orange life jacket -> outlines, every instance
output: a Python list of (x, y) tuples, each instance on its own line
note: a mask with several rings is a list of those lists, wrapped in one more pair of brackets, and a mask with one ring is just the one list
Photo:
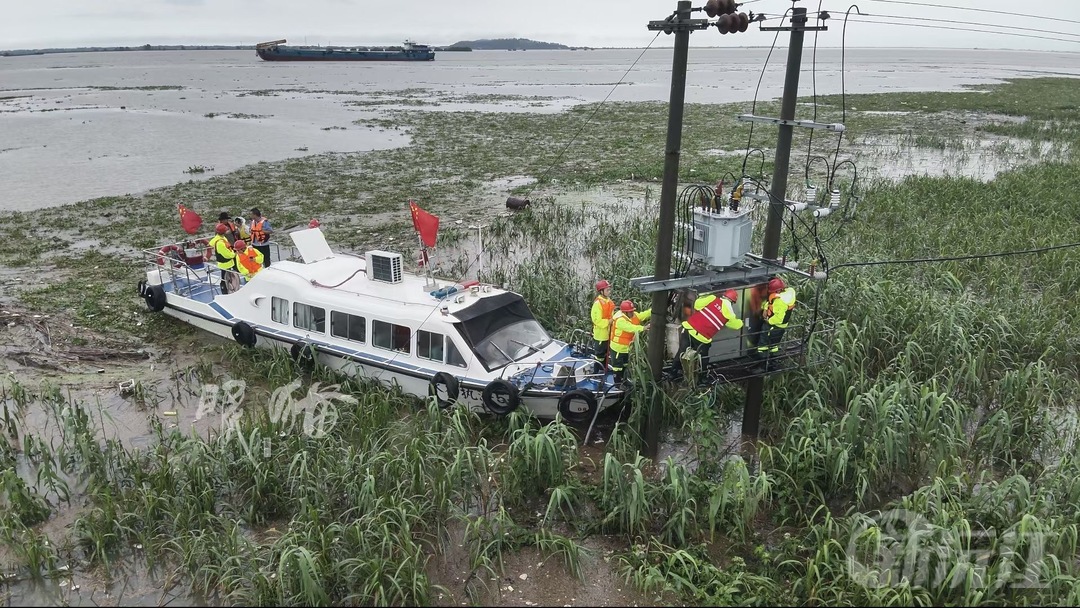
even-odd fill
[(629, 346), (633, 341), (636, 334), (632, 332), (617, 330), (616, 325), (619, 318), (625, 318), (634, 325), (641, 325), (641, 320), (635, 313), (631, 316), (621, 312), (612, 317), (610, 335), (610, 340), (612, 345)]
[(245, 250), (237, 255), (238, 263), (245, 272), (242, 273), (248, 276), (252, 276), (262, 269), (262, 265), (258, 262), (257, 258), (260, 252), (252, 247), (249, 247)]
[(252, 242), (255, 244), (265, 244), (268, 238), (266, 234), (262, 229), (265, 218), (261, 218), (258, 220), (252, 222), (250, 231)]

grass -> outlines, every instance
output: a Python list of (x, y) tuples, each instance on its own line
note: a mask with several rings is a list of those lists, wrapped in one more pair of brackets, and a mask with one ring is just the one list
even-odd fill
[[(304, 373), (284, 353), (248, 352), (230, 344), (206, 351), (191, 375), (213, 383), (215, 362), (257, 387), (240, 407), (237, 427), (197, 435), (166, 427), (157, 416), (158, 392), (140, 388), (152, 437), (137, 448), (103, 436), (104, 410), (74, 398), (52, 383), (34, 386), (8, 376), (0, 386), (3, 417), (0, 542), (7, 551), (1, 566), (26, 578), (59, 578), (63, 563), (116, 577), (119, 565), (141, 559), (182, 579), (195, 593), (242, 605), (430, 604), (447, 592), (477, 604), (494, 602), (512, 555), (530, 548), (580, 580), (610, 568), (648, 602), (702, 605), (1021, 605), (1076, 602), (1080, 527), (1080, 464), (1075, 453), (1077, 426), (1080, 260), (1075, 249), (1034, 256), (834, 270), (823, 284), (796, 284), (807, 305), (820, 292), (821, 312), (835, 328), (810, 342), (825, 364), (768, 380), (757, 450), (734, 454), (724, 440), (743, 403), (739, 386), (673, 390), (664, 396), (664, 430), (688, 453), (652, 462), (639, 456), (635, 425), (652, 393), (638, 355), (630, 370), (638, 386), (629, 423), (616, 425), (601, 452), (578, 451), (578, 435), (560, 421), (543, 426), (519, 412), (496, 422), (317, 369)], [(486, 218), (484, 280), (506, 284), (526, 296), (539, 319), (561, 336), (583, 326), (594, 276), (611, 279), (618, 297), (647, 302), (628, 279), (651, 273), (657, 197), (616, 196), (595, 186), (642, 188), (660, 176), (665, 108), (658, 104), (622, 104), (601, 113), (561, 160), (553, 155), (590, 107), (547, 116), (396, 110), (379, 119), (410, 132), (410, 147), (361, 155), (324, 155), (253, 167), (140, 195), (96, 199), (68, 209), (4, 215), (0, 260), (53, 268), (63, 279), (23, 290), (22, 304), (121, 335), (164, 342), (189, 330), (142, 311), (131, 290), (136, 266), (76, 245), (87, 240), (147, 247), (178, 234), (175, 199), (206, 201), (203, 215), (275, 201), (269, 215), (280, 227), (329, 216), (329, 238), (341, 247), (384, 246), (408, 238), (403, 202), (412, 195), (441, 217)], [(1072, 156), (1077, 110), (1073, 80), (1035, 79), (965, 92), (848, 96), (849, 137), (887, 137), (914, 149), (971, 153), (970, 137), (989, 133), (1048, 139), (1058, 154), (985, 181), (950, 176), (860, 181), (860, 210), (853, 221), (821, 221), (822, 250), (806, 246), (808, 225), (785, 228), (782, 247), (819, 263), (949, 256), (1074, 242), (1080, 169)], [(708, 150), (742, 148), (749, 133), (732, 117), (746, 108), (690, 105), (681, 177), (707, 183), (742, 172), (742, 157), (713, 157)], [(531, 210), (493, 219), (479, 201), (488, 181), (523, 174), (539, 178)], [(852, 176), (829, 155), (806, 170), (797, 160), (792, 182), (836, 180), (849, 196)], [(311, 418), (285, 416), (284, 394), (336, 412), (322, 434), (312, 432)], [(445, 264), (472, 274), (468, 238), (446, 239)], [(467, 581), (440, 578), (432, 564), (460, 559)], [(56, 253), (2, 243), (31, 243), (48, 232), (59, 236)], [(50, 436), (26, 431), (24, 415), (44, 411)], [(602, 564), (587, 546), (599, 536), (619, 547)], [(55, 513), (75, 509), (72, 529), (46, 532)], [(834, 120), (839, 100), (821, 97), (819, 120)], [(1026, 122), (973, 120), (988, 113), (1030, 117)], [(751, 144), (766, 147), (774, 132), (757, 128)], [(861, 113), (899, 108), (915, 112), (901, 117)], [(750, 175), (772, 173), (754, 154)], [(815, 138), (824, 156), (837, 142)], [(339, 399), (315, 399), (333, 384)]]

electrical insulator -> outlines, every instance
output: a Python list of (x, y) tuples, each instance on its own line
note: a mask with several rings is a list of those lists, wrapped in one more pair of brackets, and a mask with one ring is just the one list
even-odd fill
[(825, 207), (814, 210), (814, 217), (819, 218), (828, 216), (832, 210), (830, 207)]
[(746, 13), (733, 13), (729, 14), (721, 14), (715, 24), (720, 34), (724, 34), (742, 32), (746, 32), (749, 26), (750, 19)]
[(805, 190), (805, 194), (804, 199), (805, 203), (810, 205), (815, 204), (817, 199), (816, 190), (816, 186), (808, 185)]
[(808, 205), (804, 202), (799, 202), (787, 205), (788, 210), (794, 213), (801, 211), (806, 209)]
[(839, 207), (841, 202), (841, 195), (839, 189), (833, 189), (830, 194), (830, 201), (829, 208), (835, 209)]
[(735, 0), (707, 0), (704, 9), (710, 19), (719, 15), (734, 13), (736, 9), (736, 4)]

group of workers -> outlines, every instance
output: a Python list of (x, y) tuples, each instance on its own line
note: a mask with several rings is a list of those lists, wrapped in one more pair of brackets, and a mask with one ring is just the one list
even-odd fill
[[(751, 292), (751, 318), (744, 321), (734, 308), (739, 296), (737, 291), (729, 289), (717, 294), (704, 294), (684, 303), (678, 351), (664, 371), (667, 377), (676, 380), (682, 377), (681, 355), (689, 348), (705, 362), (715, 335), (723, 328), (738, 330), (750, 325), (750, 358), (765, 360), (777, 352), (796, 305), (796, 294), (794, 288), (787, 285), (779, 276), (774, 276), (766, 283), (754, 287)], [(617, 382), (622, 382), (632, 344), (637, 335), (648, 328), (652, 310), (646, 310), (638, 313), (632, 300), (624, 300), (617, 307), (611, 297), (611, 286), (607, 280), (601, 280), (594, 284), (597, 292), (591, 311), (594, 345), (593, 356), (600, 364), (609, 366)]]
[(258, 207), (250, 210), (250, 224), (245, 224), (239, 216), (234, 223), (227, 212), (222, 212), (219, 216), (219, 221), (215, 228), (215, 236), (210, 239), (208, 246), (221, 276), (220, 288), (223, 294), (234, 292), (239, 289), (241, 276), (247, 281), (264, 267), (269, 267), (271, 262), (269, 240), (272, 233), (269, 221), (263, 217)]

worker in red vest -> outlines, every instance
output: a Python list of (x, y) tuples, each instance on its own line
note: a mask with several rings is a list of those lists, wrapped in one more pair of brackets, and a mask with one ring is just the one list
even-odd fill
[(594, 285), (598, 294), (595, 298), (591, 310), (591, 316), (594, 343), (593, 354), (594, 359), (602, 365), (607, 363), (612, 318), (615, 310), (615, 303), (610, 299), (611, 289), (608, 281), (601, 279)]
[(789, 286), (779, 277), (773, 277), (768, 284), (768, 298), (762, 304), (763, 331), (756, 350), (755, 358), (762, 358), (771, 356), (779, 351), (779, 345), (790, 322), (797, 303), (795, 289)]
[[(735, 312), (733, 306), (738, 300), (738, 293), (732, 289), (728, 289), (718, 297), (714, 293), (698, 297), (693, 304), (694, 312), (682, 325), (681, 345), (689, 341), (690, 348), (705, 362), (714, 336), (724, 327), (737, 330), (743, 327), (743, 321)], [(668, 366), (667, 373), (672, 379), (681, 378), (682, 372), (680, 357), (685, 348), (680, 348), (680, 354), (677, 354)]]
[(613, 314), (611, 321), (610, 346), (613, 355), (611, 365), (612, 372), (617, 383), (622, 381), (625, 368), (628, 362), (630, 349), (636, 336), (649, 327), (647, 323), (651, 317), (651, 309), (638, 314), (632, 301), (626, 300), (621, 302), (619, 310)]

